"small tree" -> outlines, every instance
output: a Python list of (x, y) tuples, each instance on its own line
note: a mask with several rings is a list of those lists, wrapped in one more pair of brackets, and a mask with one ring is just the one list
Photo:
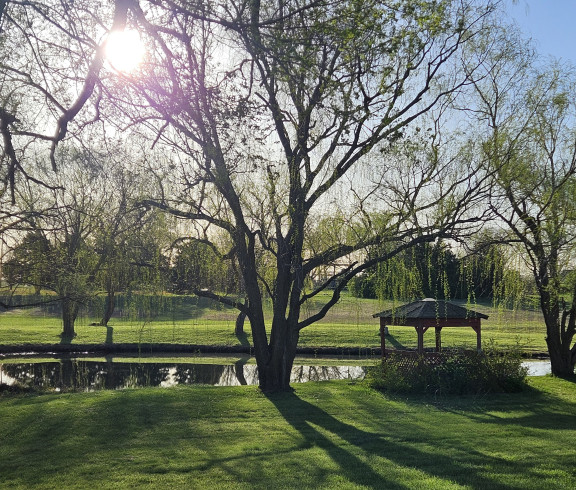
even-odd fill
[[(440, 240), (433, 244), (427, 243), (419, 244), (389, 260), (376, 266), (366, 273), (352, 281), (351, 288), (354, 294), (361, 297), (384, 298), (392, 298), (400, 300), (411, 300), (424, 297), (431, 297), (439, 299), (448, 299), (457, 297), (460, 279), (459, 268), (459, 260), (451, 249)], [(377, 246), (367, 252), (369, 256), (378, 256), (385, 253)]]
[[(72, 338), (75, 334), (74, 325), (81, 306), (98, 291), (98, 279), (107, 285), (108, 297), (112, 296), (121, 277), (123, 253), (121, 240), (139, 224), (134, 216), (137, 211), (129, 202), (130, 197), (118, 176), (120, 170), (114, 167), (112, 157), (86, 149), (62, 148), (58, 158), (63, 167), (59, 173), (44, 172), (40, 166), (35, 169), (43, 181), (51, 183), (53, 190), (49, 192), (30, 184), (21, 186), (17, 193), (19, 205), (25, 210), (27, 226), (34, 231), (26, 235), (23, 241), (15, 248), (9, 270), (13, 280), (54, 291), (62, 304), (63, 336)], [(107, 322), (109, 311), (103, 315), (103, 321)], [(116, 176), (111, 178), (106, 175), (107, 170)], [(39, 208), (46, 210), (40, 213), (34, 211)]]
[(465, 245), (464, 250), (465, 255), (460, 259), (460, 280), (458, 286), (458, 297), (467, 298), (473, 301), (480, 298), (493, 300), (495, 302), (506, 301), (507, 297), (511, 300), (510, 293), (511, 286), (510, 275), (520, 280), (518, 272), (513, 269), (513, 265), (509, 264), (506, 252), (506, 239), (486, 233), (478, 236)]
[(224, 292), (237, 292), (238, 285), (229, 284), (231, 276), (230, 271), (230, 261), (226, 261), (212, 246), (202, 241), (193, 240), (179, 242), (175, 248), (175, 252), (171, 268), (171, 281), (174, 291), (180, 293), (189, 293), (195, 290), (202, 289)]

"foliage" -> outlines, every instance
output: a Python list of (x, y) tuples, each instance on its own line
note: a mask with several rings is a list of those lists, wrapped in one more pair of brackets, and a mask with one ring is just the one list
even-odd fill
[(354, 277), (350, 280), (348, 288), (351, 294), (356, 298), (375, 299), (377, 298), (376, 288), (376, 284), (378, 279), (376, 273), (365, 273)]
[[(465, 259), (459, 257), (446, 245), (441, 241), (432, 244), (426, 243), (416, 245), (384, 262), (378, 264), (363, 274), (358, 276), (351, 281), (350, 290), (355, 297), (368, 298), (392, 299), (400, 301), (407, 301), (428, 297), (439, 299), (468, 298), (468, 292), (465, 285), (468, 277), (461, 272)], [(377, 256), (383, 253), (382, 247), (375, 246), (368, 250), (368, 256)], [(477, 297), (487, 297), (483, 294)]]
[(480, 353), (471, 351), (457, 350), (445, 351), (434, 357), (423, 355), (413, 357), (405, 353), (392, 353), (376, 367), (371, 369), (367, 378), (370, 386), (377, 389), (393, 392), (439, 394), (478, 394), (521, 391), (525, 386), (526, 369), (521, 366), (522, 359), (519, 351), (498, 351), (491, 346)]
[(10, 288), (22, 284), (27, 284), (33, 286), (36, 295), (40, 294), (41, 289), (54, 280), (53, 273), (50, 272), (51, 263), (49, 258), (50, 244), (46, 238), (39, 230), (33, 231), (27, 233), (20, 242), (13, 247), (11, 256), (3, 265), (3, 279), (5, 279)]
[(170, 268), (170, 279), (172, 291), (179, 293), (190, 293), (195, 290), (204, 289), (226, 292), (238, 292), (240, 288), (237, 282), (237, 272), (231, 266), (231, 262), (226, 260), (209, 245), (200, 241), (192, 240), (184, 243), (179, 243), (175, 248), (173, 262)]
[[(371, 268), (365, 273), (352, 280), (350, 290), (355, 297), (370, 298), (391, 299), (405, 301), (426, 297), (441, 299), (447, 299), (458, 297), (457, 293), (460, 281), (459, 270), (459, 260), (451, 249), (439, 241), (433, 244), (426, 243), (416, 245)], [(376, 245), (368, 250), (368, 256), (376, 257), (386, 252)]]
[(489, 298), (497, 305), (504, 305), (510, 308), (519, 308), (522, 304), (533, 291), (530, 287), (530, 281), (519, 273), (523, 268), (522, 258), (507, 246), (502, 237), (490, 235), (487, 231), (473, 238), (470, 243), (466, 244), (466, 254), (460, 261), (460, 280), (458, 297), (465, 298), (472, 302), (484, 298)]

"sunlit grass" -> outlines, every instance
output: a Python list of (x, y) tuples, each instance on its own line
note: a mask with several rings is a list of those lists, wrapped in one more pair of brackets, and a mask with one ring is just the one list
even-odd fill
[[(235, 346), (252, 343), (249, 322), (245, 324), (245, 336), (239, 339), (234, 333), (236, 311), (210, 303), (181, 300), (173, 310), (160, 312), (149, 310), (112, 319), (108, 328), (90, 325), (99, 321), (98, 317), (80, 316), (76, 323), (77, 337), (71, 341), (77, 344), (167, 344)], [(372, 318), (373, 314), (391, 307), (391, 302), (384, 303), (374, 300), (360, 299), (345, 295), (324, 320), (302, 330), (299, 344), (304, 347), (360, 348), (366, 351), (380, 347), (379, 326), (378, 319)], [(489, 319), (483, 321), (482, 336), (484, 341), (492, 340), (497, 347), (507, 349), (516, 346), (529, 353), (546, 351), (545, 332), (541, 312), (532, 310), (510, 310), (480, 304), (469, 307), (489, 315)], [(16, 310), (0, 313), (0, 344), (60, 344), (61, 321), (56, 314), (48, 314), (37, 308), (29, 310)], [(476, 348), (476, 336), (471, 328), (443, 328), (442, 333), (442, 346)], [(416, 348), (417, 340), (413, 327), (389, 327), (391, 336), (387, 340), (387, 348)], [(431, 329), (425, 336), (425, 347), (435, 347), (434, 333)], [(312, 314), (318, 306), (318, 302), (308, 305), (305, 313)]]
[(0, 395), (0, 487), (17, 488), (250, 488), (516, 488), (529, 489), (576, 487), (575, 448), (576, 389), (573, 382), (547, 377), (530, 379), (531, 389), (520, 394), (434, 398), (388, 396), (348, 382), (328, 382), (297, 385), (295, 394), (281, 394), (267, 397), (253, 387), (186, 387), (40, 395)]

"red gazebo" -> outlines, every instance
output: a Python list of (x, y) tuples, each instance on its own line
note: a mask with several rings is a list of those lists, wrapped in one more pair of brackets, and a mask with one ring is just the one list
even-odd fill
[(386, 325), (410, 326), (415, 328), (418, 336), (418, 353), (424, 353), (424, 334), (429, 328), (434, 327), (436, 334), (436, 352), (441, 351), (441, 331), (443, 327), (471, 327), (477, 334), (477, 350), (481, 352), (481, 319), (487, 319), (488, 316), (446, 301), (427, 298), (401, 306), (392, 310), (388, 310), (372, 315), (380, 319), (380, 329), (382, 356), (384, 358), (386, 350), (385, 337)]

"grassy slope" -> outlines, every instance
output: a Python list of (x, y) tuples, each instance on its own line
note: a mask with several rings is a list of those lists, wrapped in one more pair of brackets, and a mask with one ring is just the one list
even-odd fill
[(576, 385), (572, 382), (546, 377), (530, 379), (531, 389), (521, 394), (463, 397), (432, 398), (388, 396), (344, 382), (298, 384), (296, 393), (267, 397), (252, 387), (219, 388), (207, 387), (187, 387), (31, 396), (0, 396), (0, 488), (121, 488), (141, 486), (152, 488), (315, 488), (488, 488), (549, 489), (576, 488), (576, 446)]
[[(90, 326), (97, 318), (82, 317), (77, 321), (76, 330), (78, 334), (73, 343), (174, 343), (189, 344), (234, 345), (251, 341), (248, 322), (246, 326), (247, 337), (241, 340), (233, 334), (235, 317), (234, 311), (209, 304), (193, 304), (182, 304), (170, 313), (147, 320), (130, 315), (122, 319), (114, 318), (109, 328)], [(378, 322), (372, 314), (392, 306), (373, 300), (360, 299), (344, 296), (324, 320), (303, 330), (300, 342), (301, 346), (360, 347), (379, 348)], [(539, 312), (524, 310), (517, 311), (499, 310), (483, 305), (476, 305), (471, 308), (490, 315), (489, 320), (483, 322), (483, 340), (493, 339), (500, 348), (507, 348), (516, 344), (528, 352), (546, 352), (543, 321)], [(13, 344), (60, 343), (61, 320), (56, 316), (42, 313), (37, 310), (17, 310), (0, 313), (0, 344)], [(475, 348), (476, 334), (469, 328), (445, 328), (442, 332), (444, 346), (463, 346)], [(405, 327), (390, 327), (392, 336), (388, 340), (388, 347), (416, 348), (416, 336), (413, 329)], [(430, 331), (425, 337), (425, 345), (434, 346), (434, 334)], [(310, 304), (307, 311), (311, 314), (317, 308), (317, 304)]]

